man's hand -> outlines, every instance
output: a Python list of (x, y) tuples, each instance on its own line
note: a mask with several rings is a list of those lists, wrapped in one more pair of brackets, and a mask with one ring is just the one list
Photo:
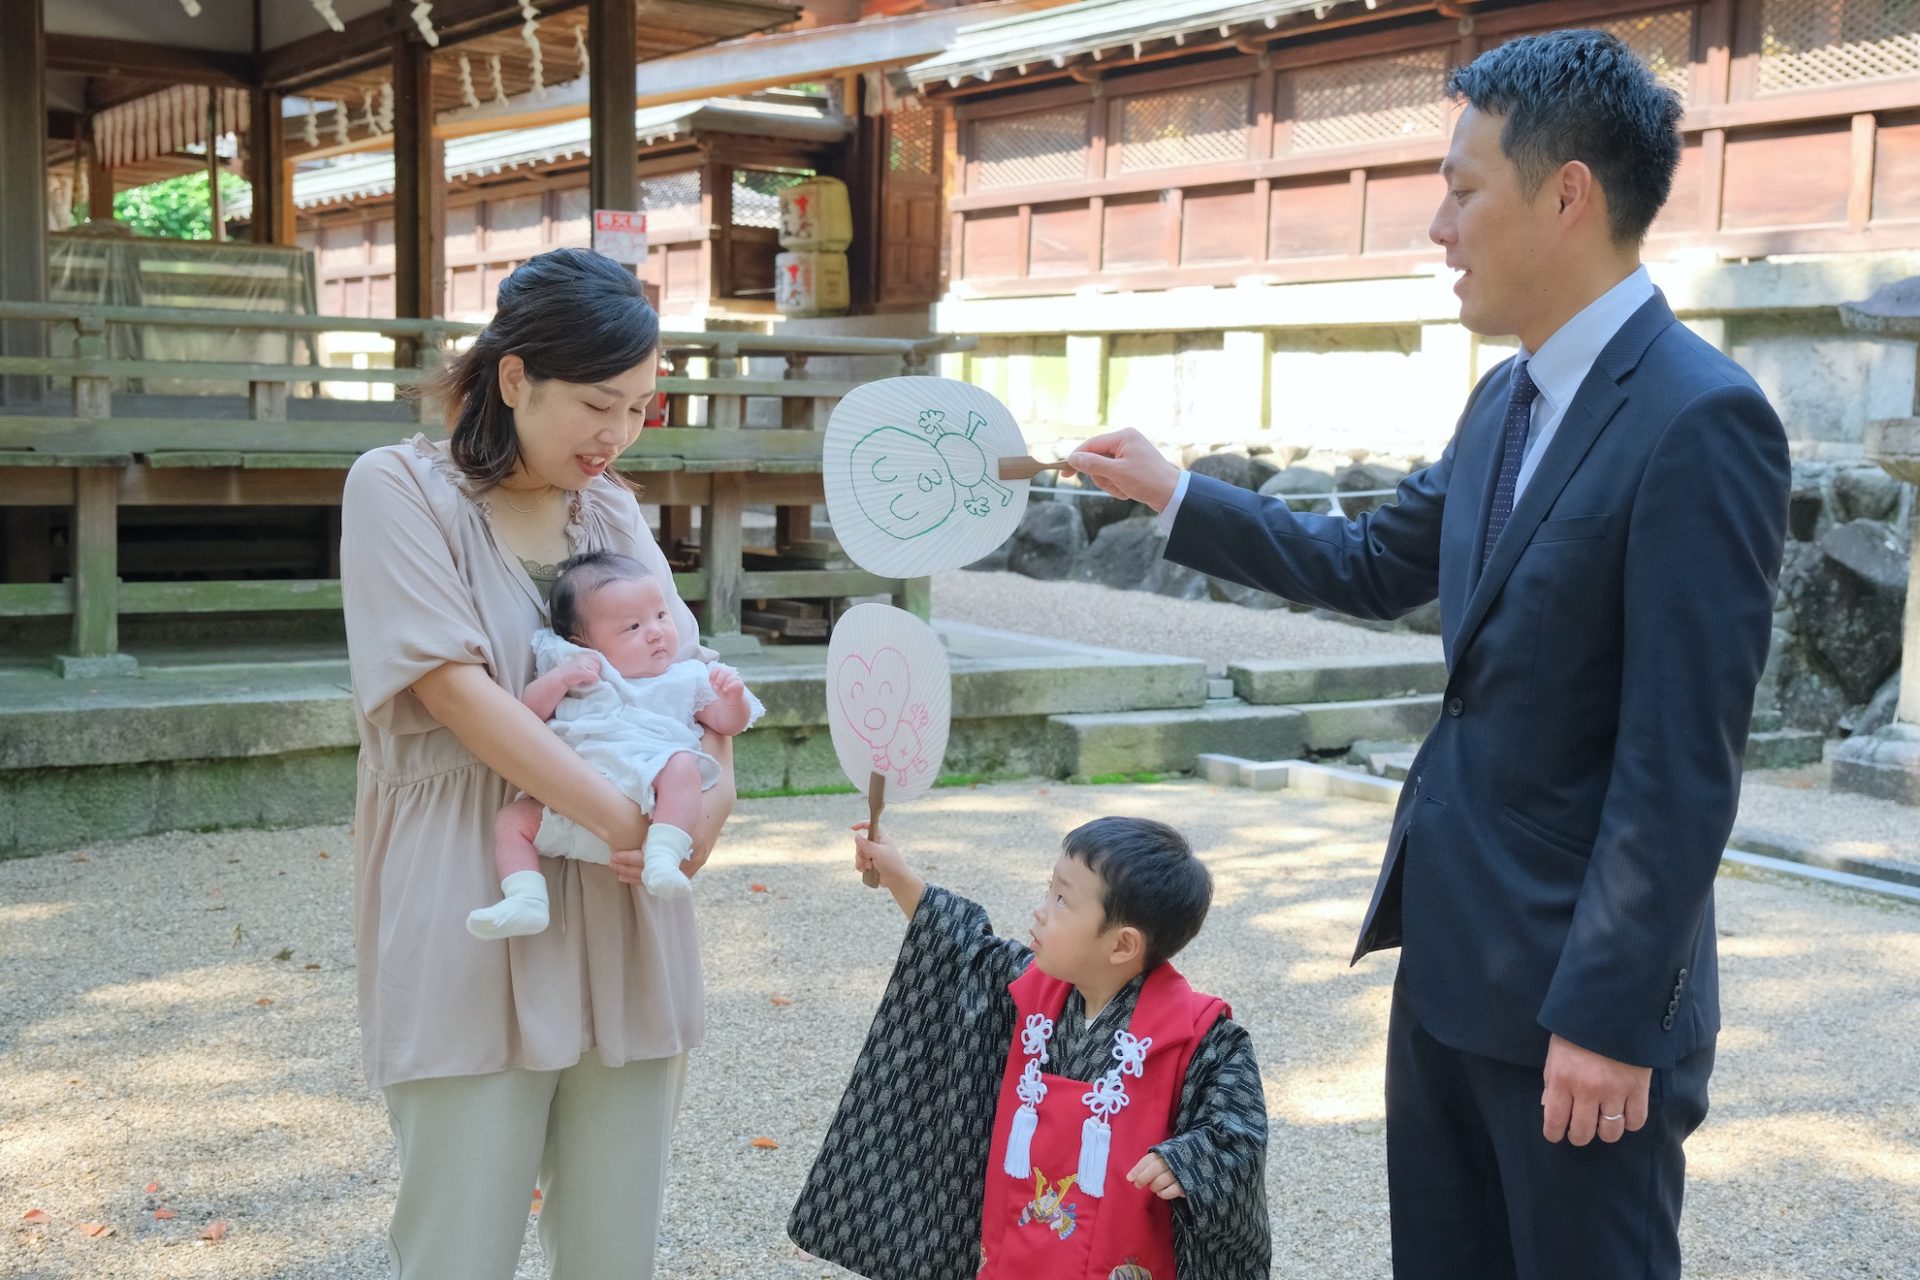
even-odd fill
[(580, 653), (554, 668), (554, 673), (568, 689), (584, 687), (598, 682), (601, 678), (602, 667), (598, 656), (591, 653)]
[(1167, 461), (1141, 433), (1131, 428), (1092, 437), (1070, 454), (1067, 460), (1070, 468), (1061, 474), (1084, 473), (1101, 489), (1110, 495), (1143, 503), (1157, 512), (1163, 511), (1173, 497), (1181, 470)]
[(1596, 1135), (1605, 1143), (1617, 1142), (1627, 1131), (1639, 1131), (1647, 1120), (1651, 1069), (1617, 1061), (1582, 1048), (1554, 1034), (1544, 1069), (1543, 1132), (1548, 1142), (1558, 1142), (1564, 1136), (1576, 1146), (1586, 1146)]
[(1134, 1185), (1147, 1190), (1164, 1200), (1184, 1197), (1185, 1191), (1163, 1158), (1150, 1150), (1134, 1167), (1126, 1177)]

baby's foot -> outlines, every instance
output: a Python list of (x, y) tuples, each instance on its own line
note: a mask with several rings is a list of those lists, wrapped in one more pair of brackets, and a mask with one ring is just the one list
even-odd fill
[(668, 824), (656, 822), (650, 826), (643, 850), (642, 882), (647, 891), (654, 896), (667, 899), (691, 896), (691, 883), (679, 866), (691, 854), (692, 844), (690, 835), (682, 829)]
[(549, 923), (549, 904), (545, 878), (538, 870), (512, 873), (502, 881), (503, 900), (493, 907), (474, 910), (467, 919), (467, 929), (477, 937), (488, 940), (536, 934), (545, 930)]

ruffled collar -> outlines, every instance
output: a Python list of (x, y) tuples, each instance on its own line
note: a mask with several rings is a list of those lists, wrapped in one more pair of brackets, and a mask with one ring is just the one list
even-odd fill
[[(453, 462), (445, 449), (423, 433), (416, 433), (408, 442), (428, 463), (431, 469), (446, 481), (484, 517), (491, 516), (491, 489), (482, 489)], [(586, 500), (586, 490), (570, 490), (567, 520), (564, 533), (572, 556), (605, 544), (605, 532), (598, 514)]]

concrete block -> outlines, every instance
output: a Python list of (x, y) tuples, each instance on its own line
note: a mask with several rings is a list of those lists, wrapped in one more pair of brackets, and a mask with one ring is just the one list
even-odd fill
[(1446, 688), (1447, 674), (1443, 659), (1425, 660), (1383, 659), (1348, 659), (1315, 661), (1261, 660), (1230, 664), (1227, 671), (1235, 694), (1248, 703), (1263, 705), (1290, 705), (1388, 699), (1424, 694), (1439, 694)]
[(1296, 708), (1303, 716), (1306, 747), (1316, 752), (1345, 750), (1355, 742), (1364, 739), (1421, 739), (1432, 728), (1440, 712), (1440, 696), (1435, 694), (1410, 697), (1376, 699), (1300, 706)]
[(1836, 789), (1920, 807), (1920, 727), (1897, 722), (1872, 735), (1849, 739), (1836, 750), (1833, 762), (1833, 785)]
[(1397, 801), (1401, 788), (1399, 783), (1347, 770), (1296, 760), (1287, 762), (1288, 777), (1287, 788), (1302, 794), (1335, 798), (1344, 798), (1391, 804)]
[(126, 654), (112, 654), (97, 656), (56, 655), (52, 660), (54, 672), (64, 679), (94, 679), (131, 677), (139, 675), (138, 663), (133, 656)]
[(1256, 791), (1271, 791), (1284, 789), (1291, 784), (1292, 764), (1285, 761), (1271, 761), (1257, 763), (1249, 762), (1238, 771), (1238, 784)]
[(1745, 748), (1744, 767), (1748, 770), (1790, 768), (1821, 763), (1826, 740), (1822, 733), (1799, 730), (1773, 730), (1750, 734)]
[(1218, 753), (1202, 753), (1196, 758), (1195, 771), (1198, 777), (1212, 785), (1223, 786), (1239, 785), (1241, 770), (1255, 763), (1235, 756)]
[(1238, 696), (1232, 679), (1227, 677), (1209, 677), (1207, 681), (1207, 690), (1206, 695), (1208, 700), (1222, 700)]
[(1173, 710), (1053, 716), (1047, 721), (1054, 776), (1089, 777), (1115, 773), (1191, 771), (1202, 751), (1224, 752), (1253, 760), (1284, 759), (1302, 751), (1302, 718), (1294, 709), (1238, 706), (1200, 711)]

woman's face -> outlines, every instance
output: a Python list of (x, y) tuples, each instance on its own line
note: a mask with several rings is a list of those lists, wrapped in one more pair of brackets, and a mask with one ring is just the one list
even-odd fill
[(655, 390), (657, 361), (650, 355), (645, 361), (615, 376), (588, 385), (530, 378), (519, 355), (502, 356), (498, 370), (501, 395), (512, 409), (520, 454), (520, 471), (515, 480), (527, 487), (549, 485), (571, 490), (581, 490), (606, 471), (639, 434)]

